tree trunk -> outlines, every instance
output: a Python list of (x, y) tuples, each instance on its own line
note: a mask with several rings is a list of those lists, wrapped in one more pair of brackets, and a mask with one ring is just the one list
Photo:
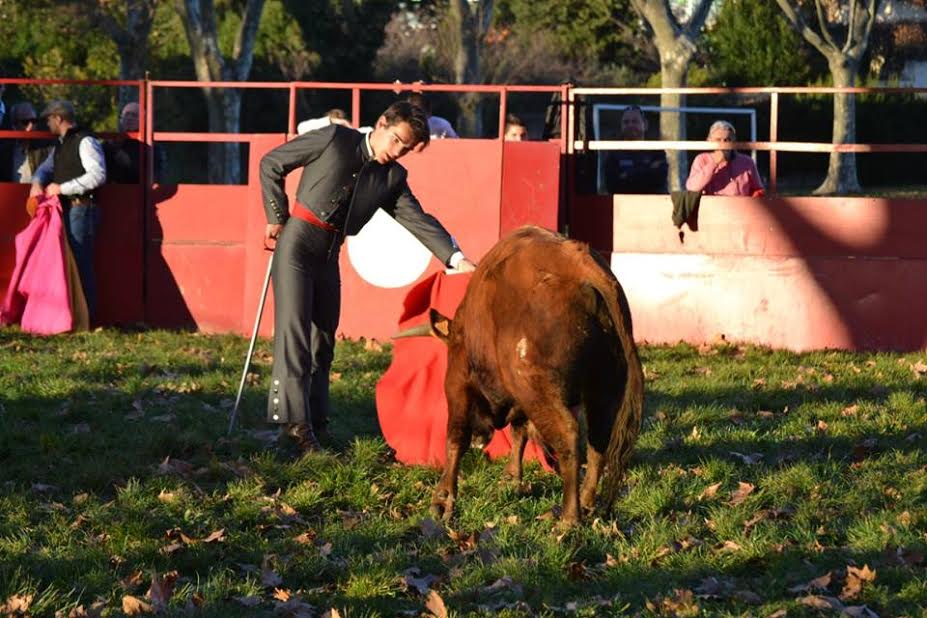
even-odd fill
[[(175, 0), (175, 6), (184, 24), (198, 81), (244, 81), (248, 79), (253, 58), (254, 45), (264, 0), (247, 0), (231, 59), (224, 59), (219, 49), (217, 22), (212, 0)], [(238, 133), (240, 128), (241, 91), (233, 88), (216, 89), (205, 85), (202, 90), (206, 98), (210, 132)], [(210, 184), (239, 184), (241, 180), (241, 145), (237, 143), (210, 143), (209, 149), (208, 175)]]
[[(210, 132), (217, 133), (238, 133), (240, 128), (240, 115), (242, 96), (241, 90), (227, 88), (225, 89), (210, 89), (206, 92)], [(241, 174), (241, 145), (237, 143), (210, 143), (208, 147), (208, 176), (210, 184), (240, 184), (242, 179)]]
[[(124, 26), (111, 11), (113, 9), (97, 2), (90, 10), (94, 23), (103, 30), (115, 42), (120, 60), (119, 80), (136, 80), (143, 79), (148, 53), (148, 40), (154, 18), (156, 0), (126, 0), (125, 5), (126, 14)], [(120, 113), (125, 104), (138, 100), (137, 88), (123, 86), (118, 89), (118, 108)]]
[[(467, 0), (454, 0), (451, 5), (451, 16), (454, 21), (456, 38), (458, 42), (454, 63), (455, 84), (481, 84), (479, 34), (480, 30), (476, 15)], [(482, 137), (481, 106), (479, 93), (464, 93), (460, 99), (460, 111), (458, 117), (458, 133), (468, 136)]]
[[(661, 84), (663, 88), (680, 88), (686, 85), (690, 54), (679, 53), (678, 45), (667, 54), (661, 53)], [(667, 153), (669, 187), (671, 191), (683, 189), (688, 175), (688, 152), (670, 149)], [(678, 141), (685, 140), (687, 135), (685, 117), (683, 113), (671, 111), (663, 111), (660, 116), (660, 129), (661, 139)], [(686, 96), (682, 94), (662, 93), (660, 101), (661, 108), (682, 108), (686, 102)]]
[[(120, 57), (120, 80), (134, 80), (143, 79), (147, 56), (147, 40), (137, 42), (137, 44), (126, 46), (119, 45), (118, 49)], [(119, 113), (128, 102), (134, 102), (138, 100), (138, 89), (130, 86), (118, 87), (118, 109)]]
[[(645, 20), (653, 32), (653, 40), (660, 56), (661, 70), (661, 87), (666, 88), (678, 88), (686, 86), (689, 63), (697, 50), (695, 43), (707, 19), (713, 0), (698, 0), (691, 8), (690, 18), (685, 26), (681, 25), (673, 13), (668, 0), (631, 0), (631, 4)], [(688, 155), (686, 151), (669, 150), (667, 154), (668, 166), (668, 183), (671, 190), (683, 189), (688, 173)], [(660, 113), (661, 140), (686, 140), (685, 114), (674, 111)], [(663, 93), (661, 97), (661, 107), (679, 108), (685, 105), (686, 95)]]
[[(829, 158), (828, 173), (823, 183), (813, 192), (817, 195), (845, 194), (862, 192), (857, 174), (855, 153), (845, 153), (831, 152)], [(832, 143), (837, 144), (856, 143), (856, 103), (854, 94), (835, 94), (833, 98), (833, 112)], [(851, 87), (855, 85), (855, 80), (858, 70), (858, 62), (841, 54), (828, 58), (834, 86), (839, 87)]]

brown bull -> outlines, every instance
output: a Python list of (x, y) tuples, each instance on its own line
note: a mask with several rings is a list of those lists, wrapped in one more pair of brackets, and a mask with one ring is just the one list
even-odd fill
[[(449, 519), (457, 496), (459, 464), (474, 434), (485, 437), (508, 424), (512, 424), (513, 448), (506, 472), (520, 483), (529, 422), (556, 454), (563, 483), (562, 523), (569, 525), (579, 522), (581, 510), (593, 510), (598, 482), (603, 477), (603, 503), (608, 509), (615, 497), (641, 426), (644, 377), (633, 338), (630, 310), (622, 288), (602, 258), (583, 245), (537, 227), (523, 227), (499, 242), (482, 260), (452, 321), (432, 312), (432, 332), (448, 343), (448, 365), (445, 387), (449, 409), (445, 467), (431, 502), (434, 514)], [(587, 431), (586, 472), (581, 491), (579, 485), (579, 424), (571, 409), (581, 404), (586, 416)]]

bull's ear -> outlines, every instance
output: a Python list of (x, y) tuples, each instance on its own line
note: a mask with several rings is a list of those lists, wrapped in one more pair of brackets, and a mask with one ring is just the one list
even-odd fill
[(430, 321), (433, 335), (443, 340), (447, 340), (452, 320), (443, 315), (437, 310), (432, 308), (430, 311)]

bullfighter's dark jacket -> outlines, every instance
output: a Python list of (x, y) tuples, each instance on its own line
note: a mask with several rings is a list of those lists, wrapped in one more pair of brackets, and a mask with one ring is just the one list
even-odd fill
[(284, 177), (298, 167), (304, 167), (296, 193), (297, 203), (294, 208), (307, 207), (319, 219), (342, 230), (345, 235), (355, 235), (368, 222), (378, 208), (382, 208), (418, 239), (440, 260), (446, 264), (451, 255), (458, 250), (451, 236), (435, 218), (424, 211), (407, 184), (407, 170), (396, 161), (383, 165), (374, 160), (363, 133), (339, 125), (332, 125), (302, 135), (272, 150), (261, 159), (260, 179), (266, 216), (269, 223), (285, 223), (289, 216), (289, 206), (284, 187)]

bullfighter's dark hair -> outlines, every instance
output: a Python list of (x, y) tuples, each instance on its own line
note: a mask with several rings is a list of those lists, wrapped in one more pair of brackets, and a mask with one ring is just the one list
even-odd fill
[(421, 108), (407, 101), (397, 101), (388, 107), (383, 114), (383, 117), (387, 126), (394, 126), (402, 122), (407, 122), (412, 130), (414, 142), (423, 146), (427, 146), (430, 140), (430, 134), (428, 124), (428, 119), (425, 111)]

